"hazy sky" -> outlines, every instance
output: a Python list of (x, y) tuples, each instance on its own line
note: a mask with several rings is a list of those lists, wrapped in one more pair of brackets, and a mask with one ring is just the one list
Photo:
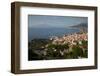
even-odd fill
[(29, 15), (28, 18), (28, 24), (29, 28), (53, 28), (51, 27), (55, 28), (59, 27), (59, 28), (63, 27), (61, 28), (66, 28), (64, 27), (75, 25), (81, 23), (87, 23), (88, 22), (88, 18), (86, 17), (77, 17), (63, 16), (56, 16), (42, 15)]

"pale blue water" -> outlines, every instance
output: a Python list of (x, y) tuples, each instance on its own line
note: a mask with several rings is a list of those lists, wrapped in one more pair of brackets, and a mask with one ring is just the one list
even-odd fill
[(31, 40), (36, 38), (37, 39), (47, 39), (51, 37), (52, 36), (59, 36), (59, 37), (64, 35), (66, 34), (70, 34), (81, 31), (79, 29), (67, 28), (28, 28), (28, 40), (31, 41)]

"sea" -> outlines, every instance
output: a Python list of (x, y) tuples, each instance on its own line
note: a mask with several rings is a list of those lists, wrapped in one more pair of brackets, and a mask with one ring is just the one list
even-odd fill
[(31, 41), (33, 39), (48, 39), (53, 36), (56, 36), (61, 37), (61, 36), (75, 33), (79, 32), (81, 31), (77, 28), (78, 29), (74, 28), (28, 28), (28, 41)]

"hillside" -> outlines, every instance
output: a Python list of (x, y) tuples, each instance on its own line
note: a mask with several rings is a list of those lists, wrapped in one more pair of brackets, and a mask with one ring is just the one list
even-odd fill
[(82, 23), (75, 25), (69, 27), (76, 28), (87, 28), (88, 26), (88, 24), (86, 23)]

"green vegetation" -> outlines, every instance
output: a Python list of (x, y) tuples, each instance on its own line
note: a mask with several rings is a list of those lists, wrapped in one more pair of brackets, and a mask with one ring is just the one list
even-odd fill
[(43, 60), (58, 59), (74, 59), (83, 58), (87, 58), (88, 56), (87, 57), (88, 53), (88, 46), (87, 48), (88, 41), (82, 40), (83, 41), (79, 41), (75, 42), (78, 44), (74, 45), (70, 45), (69, 43), (63, 44), (54, 44), (53, 45), (52, 40), (46, 39), (36, 39), (32, 40), (31, 42), (29, 42), (28, 46), (29, 44), (29, 48), (28, 52), (29, 50), (28, 55), (29, 56), (28, 59), (31, 60)]

